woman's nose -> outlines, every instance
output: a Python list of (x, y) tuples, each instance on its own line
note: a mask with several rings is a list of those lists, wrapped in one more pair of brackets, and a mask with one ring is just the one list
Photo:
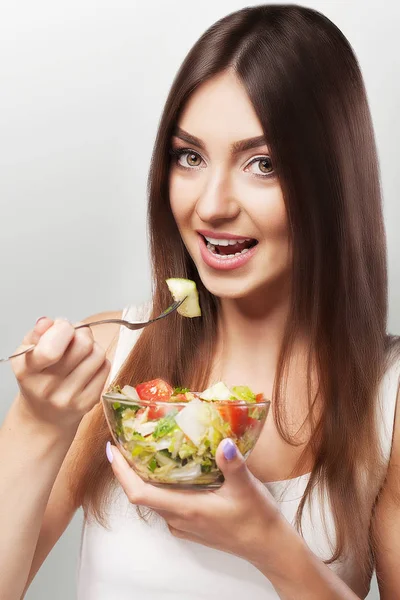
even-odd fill
[(240, 211), (240, 205), (236, 199), (228, 176), (220, 174), (209, 179), (205, 185), (203, 190), (196, 203), (196, 211), (200, 219), (204, 222), (214, 222), (227, 220), (232, 220), (237, 217)]

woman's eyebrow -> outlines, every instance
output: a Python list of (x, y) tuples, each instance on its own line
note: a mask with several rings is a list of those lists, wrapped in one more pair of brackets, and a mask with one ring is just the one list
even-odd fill
[[(262, 135), (255, 137), (236, 141), (231, 144), (231, 154), (237, 154), (247, 150), (267, 145), (266, 138)], [(173, 135), (190, 144), (195, 145), (200, 149), (204, 151), (206, 150), (205, 145), (203, 141), (197, 137), (187, 132), (178, 126), (176, 126), (173, 132)]]

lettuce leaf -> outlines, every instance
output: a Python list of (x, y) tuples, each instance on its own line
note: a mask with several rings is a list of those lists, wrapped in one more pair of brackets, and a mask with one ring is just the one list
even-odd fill
[(252, 392), (250, 388), (246, 386), (236, 386), (232, 388), (232, 391), (235, 399), (240, 400), (247, 402), (254, 403), (256, 402), (256, 395)]
[(177, 410), (170, 412), (167, 416), (160, 419), (157, 424), (156, 428), (153, 433), (153, 438), (157, 440), (172, 432), (177, 426), (175, 419), (175, 417), (178, 412)]

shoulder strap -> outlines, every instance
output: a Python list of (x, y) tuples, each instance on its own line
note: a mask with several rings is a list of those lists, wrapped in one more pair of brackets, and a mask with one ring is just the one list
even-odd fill
[(392, 356), (389, 366), (386, 371), (382, 380), (379, 391), (378, 412), (378, 429), (380, 437), (380, 441), (383, 454), (385, 461), (389, 462), (392, 444), (395, 416), (400, 376), (400, 355)]
[[(139, 337), (142, 330), (132, 331), (121, 325), (115, 350), (114, 356), (109, 377), (109, 381), (112, 381), (121, 367)], [(146, 303), (141, 305), (130, 305), (125, 307), (122, 312), (122, 318), (132, 322), (139, 321), (144, 321), (149, 318), (151, 311), (151, 303)]]

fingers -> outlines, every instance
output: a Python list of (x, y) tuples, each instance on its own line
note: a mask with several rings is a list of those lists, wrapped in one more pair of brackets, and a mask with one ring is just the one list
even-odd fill
[[(78, 400), (81, 414), (85, 414), (101, 401), (101, 397), (111, 368), (111, 364), (109, 360), (105, 360), (101, 366), (94, 375), (87, 386), (78, 394), (74, 397)], [(67, 389), (64, 392), (64, 388), (60, 388), (59, 392), (61, 396), (64, 395), (67, 399), (71, 397), (71, 391)]]
[(32, 341), (28, 341), (27, 343), (37, 344), (41, 336), (54, 324), (54, 320), (50, 318), (46, 317), (41, 317), (36, 323), (33, 329), (30, 333)]
[[(76, 331), (73, 325), (65, 319), (58, 319), (54, 322), (50, 319), (44, 318), (37, 323), (32, 331), (27, 334), (24, 339), (24, 344), (37, 344), (33, 351), (14, 360), (13, 366), (15, 374), (21, 378), (25, 372), (41, 372), (45, 370), (49, 374), (56, 374), (62, 378), (70, 374), (78, 364), (93, 352), (94, 342), (93, 335), (90, 328), (83, 328)], [(86, 379), (84, 385), (88, 384)]]
[[(24, 337), (20, 346), (11, 353), (13, 354), (24, 351), (28, 346), (36, 345), (39, 341), (42, 335), (53, 325), (54, 321), (46, 317), (43, 317), (39, 320), (38, 320), (33, 329), (28, 332)], [(11, 359), (12, 364), (17, 366), (25, 363), (25, 356), (23, 357), (18, 357), (14, 359)]]
[(199, 513), (202, 497), (207, 495), (207, 492), (202, 492), (200, 499), (198, 493), (182, 492), (166, 489), (156, 487), (143, 481), (133, 470), (116, 447), (110, 445), (109, 450), (112, 454), (113, 459), (111, 465), (116, 476), (124, 490), (130, 502), (137, 505), (146, 506), (157, 511), (164, 511), (176, 514), (179, 510), (179, 514), (185, 519), (196, 519)]
[(188, 531), (185, 531), (175, 527), (169, 523), (167, 521), (167, 525), (170, 532), (172, 536), (178, 539), (183, 539), (189, 541), (190, 541), (204, 545), (206, 545), (203, 538)]
[(24, 356), (27, 370), (39, 372), (58, 362), (62, 357), (75, 334), (75, 330), (72, 324), (64, 319), (56, 319), (53, 325), (46, 330), (41, 336), (34, 350)]
[(194, 534), (192, 530), (193, 526), (193, 522), (190, 520), (186, 520), (182, 518), (179, 514), (168, 511), (158, 510), (153, 510), (166, 521), (168, 528), (173, 536), (183, 539), (191, 539), (194, 541), (199, 541), (200, 537)]
[[(57, 361), (53, 354), (46, 358), (46, 352), (50, 354), (51, 339), (60, 331), (64, 333), (73, 328), (67, 321), (63, 320), (52, 321), (52, 319), (44, 318), (37, 322), (34, 328), (26, 334), (21, 345), (15, 352), (22, 351), (33, 344), (37, 345), (32, 352), (11, 359), (11, 364), (17, 379), (21, 379), (30, 371), (40, 371)], [(70, 331), (65, 344), (68, 345), (72, 335)]]
[(158, 515), (164, 519), (171, 534), (173, 536), (180, 539), (183, 539), (206, 545), (205, 539), (202, 535), (203, 527), (199, 527), (198, 524), (189, 519), (184, 519), (178, 514), (167, 511), (153, 509)]
[(77, 425), (85, 413), (92, 409), (99, 401), (111, 368), (111, 363), (106, 358), (106, 354), (102, 347), (94, 341), (91, 329), (86, 327), (76, 331), (74, 326), (65, 319), (57, 319), (53, 322), (50, 318), (39, 319), (32, 331), (24, 337), (24, 344), (36, 343), (35, 348), (29, 353), (14, 359), (12, 365), (22, 396), (35, 417), (41, 421), (64, 426)]
[[(86, 387), (90, 384), (91, 380), (95, 377), (99, 369), (103, 367), (104, 364), (109, 364), (109, 361), (106, 362), (106, 354), (104, 350), (97, 342), (93, 342), (91, 351), (73, 370), (63, 381), (63, 388), (68, 389), (71, 396), (76, 395), (80, 395)], [(75, 354), (79, 354), (78, 350)]]
[(93, 352), (94, 344), (94, 340), (92, 332), (89, 328), (84, 328), (75, 330), (74, 336), (60, 360), (54, 365), (47, 368), (47, 373), (55, 373), (62, 378), (66, 377), (85, 359)]
[(106, 359), (101, 366), (90, 380), (89, 382), (80, 393), (81, 401), (85, 407), (91, 409), (94, 405), (94, 399), (97, 399), (97, 403), (101, 400), (101, 396), (103, 392), (107, 379), (111, 369), (111, 365), (110, 361)]
[(243, 486), (247, 487), (250, 482), (250, 475), (243, 457), (234, 442), (230, 438), (226, 438), (219, 444), (216, 455), (216, 461), (224, 476), (225, 480), (224, 486), (231, 485), (237, 489), (242, 490)]
[(22, 345), (28, 345), (37, 344), (40, 338), (53, 324), (54, 320), (47, 317), (41, 317), (36, 323), (33, 329), (28, 332), (23, 338)]
[(170, 532), (173, 536), (179, 539), (188, 539), (187, 535), (188, 534), (183, 531), (173, 526), (167, 521), (167, 525)]

